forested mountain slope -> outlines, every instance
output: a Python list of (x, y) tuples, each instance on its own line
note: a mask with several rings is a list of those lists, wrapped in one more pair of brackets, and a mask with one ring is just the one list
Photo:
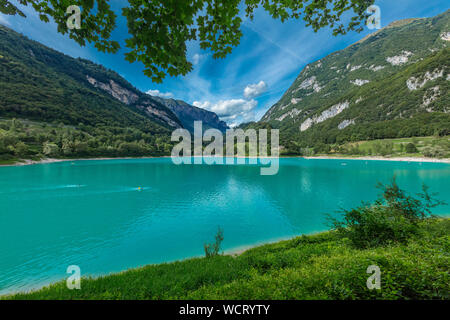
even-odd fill
[(206, 128), (217, 128), (223, 131), (228, 127), (214, 113), (194, 107), (180, 100), (166, 99), (151, 96), (140, 91), (115, 72), (102, 66), (81, 58), (75, 59), (49, 48), (18, 33), (0, 24), (0, 162), (10, 163), (20, 159), (38, 159), (44, 157), (64, 157), (133, 156), (168, 155), (171, 149), (170, 135), (174, 129), (184, 127), (191, 130), (195, 120), (203, 120)]
[(8, 28), (0, 26), (0, 102), (0, 116), (24, 118), (49, 122), (55, 121), (73, 125), (110, 126), (133, 127), (149, 132), (159, 133), (168, 132), (169, 128), (182, 126), (177, 117), (168, 109), (155, 101), (151, 101), (151, 107), (143, 112), (142, 103), (152, 98), (140, 92), (132, 86), (124, 79), (114, 72), (84, 59), (75, 59), (44, 46), (23, 36)]
[(295, 153), (300, 147), (315, 146), (319, 144), (331, 144), (349, 141), (418, 136), (438, 134), (443, 135), (449, 134), (450, 122), (449, 72), (450, 60), (450, 51), (448, 47), (450, 39), (450, 10), (433, 18), (398, 21), (374, 33), (342, 51), (336, 52), (305, 67), (298, 77), (281, 99), (265, 114), (259, 123), (268, 123), (271, 127), (280, 128), (282, 144)]
[(201, 120), (206, 128), (216, 128), (223, 131), (228, 127), (215, 113), (192, 106), (180, 100), (155, 97), (141, 92), (115, 72), (84, 59), (74, 59), (29, 39), (4, 26), (0, 26), (0, 82), (2, 90), (0, 116), (26, 118), (43, 121), (60, 121), (66, 124), (76, 125), (80, 123), (87, 125), (108, 125), (131, 126), (155, 132), (161, 131), (160, 126), (171, 129), (183, 126), (191, 131), (194, 121)]

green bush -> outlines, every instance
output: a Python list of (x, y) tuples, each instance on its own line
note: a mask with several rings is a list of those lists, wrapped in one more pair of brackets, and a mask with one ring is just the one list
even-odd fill
[(204, 247), (205, 255), (207, 258), (219, 255), (221, 244), (224, 238), (223, 235), (223, 231), (219, 226), (218, 229), (217, 233), (215, 237), (215, 241), (214, 243), (206, 244), (205, 242)]
[(413, 143), (409, 143), (407, 144), (405, 149), (407, 153), (417, 153), (418, 151), (416, 147)]
[(424, 148), (422, 152), (425, 157), (434, 158), (444, 158), (446, 157), (446, 153), (442, 150), (434, 147), (426, 147), (428, 148)]
[(377, 187), (383, 191), (379, 198), (373, 203), (363, 203), (363, 205), (354, 209), (343, 211), (344, 215), (342, 220), (330, 217), (331, 225), (342, 236), (348, 238), (355, 247), (360, 248), (367, 248), (390, 244), (391, 243), (406, 243), (411, 236), (417, 235), (419, 230), (418, 223), (426, 217), (432, 215), (430, 209), (444, 203), (433, 198), (434, 194), (429, 195), (427, 186), (423, 185), (423, 193), (418, 194), (418, 199), (414, 198), (399, 188), (394, 177), (390, 185), (379, 184)]

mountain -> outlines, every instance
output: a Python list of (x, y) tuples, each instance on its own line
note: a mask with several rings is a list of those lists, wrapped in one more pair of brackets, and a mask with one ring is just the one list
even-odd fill
[(87, 125), (112, 124), (123, 127), (130, 126), (153, 132), (167, 132), (175, 128), (185, 127), (190, 130), (195, 120), (203, 120), (206, 126), (222, 130), (226, 129), (226, 124), (220, 121), (214, 113), (191, 106), (183, 101), (153, 97), (140, 91), (115, 72), (107, 69), (102, 66), (81, 58), (75, 59), (33, 41), (6, 27), (0, 25), (0, 83), (1, 87), (0, 98), (0, 116), (7, 117), (27, 118), (32, 120), (57, 121), (69, 125), (77, 125), (81, 123)]
[(403, 20), (391, 24), (344, 49), (306, 66), (291, 86), (277, 103), (269, 109), (260, 121), (280, 130), (282, 144), (295, 153), (301, 147), (313, 146), (319, 144), (332, 144), (352, 141), (439, 134), (444, 135), (449, 134), (450, 124), (449, 68), (450, 64), (450, 10), (433, 18)]
[(158, 156), (170, 154), (172, 148), (171, 133), (176, 128), (186, 127), (190, 129), (194, 120), (203, 120), (207, 126), (223, 130), (226, 125), (213, 113), (193, 107), (179, 100), (164, 100), (141, 92), (115, 72), (84, 59), (75, 59), (35, 42), (8, 28), (0, 25), (0, 163), (13, 163), (21, 159), (41, 159), (45, 157), (62, 158), (98, 157)]
[(208, 111), (188, 104), (184, 101), (172, 99), (166, 99), (159, 97), (154, 97), (152, 98), (165, 106), (171, 110), (180, 120), (184, 128), (188, 129), (189, 131), (193, 132), (194, 128), (194, 122), (199, 120), (203, 122), (203, 130), (213, 128), (225, 132), (228, 128), (227, 124), (223, 121), (221, 121), (217, 115), (213, 112)]
[(170, 110), (156, 102), (144, 112), (138, 108), (146, 102), (146, 97), (116, 73), (84, 59), (75, 59), (44, 46), (23, 36), (8, 28), (0, 25), (0, 117), (15, 117), (50, 122), (54, 121), (63, 123), (67, 125), (76, 125), (80, 123), (93, 126), (104, 125), (127, 127), (135, 127), (147, 132), (168, 134), (170, 128), (181, 126), (181, 122)]

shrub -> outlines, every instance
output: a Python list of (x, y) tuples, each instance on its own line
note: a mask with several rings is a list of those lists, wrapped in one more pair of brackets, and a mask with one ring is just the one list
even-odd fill
[(43, 145), (43, 153), (47, 156), (58, 156), (59, 154), (59, 147), (54, 143), (49, 142), (45, 142)]
[(314, 156), (314, 152), (313, 148), (301, 148), (300, 150), (300, 154), (303, 156)]
[(24, 142), (20, 141), (15, 145), (15, 147), (14, 152), (16, 156), (20, 157), (24, 157), (26, 156), (28, 152), (28, 148), (26, 144)]
[(446, 156), (445, 152), (439, 149), (430, 147), (426, 147), (428, 148), (424, 148), (423, 152), (422, 152), (425, 157), (434, 158), (442, 158), (446, 157)]
[(219, 226), (218, 229), (217, 233), (215, 237), (215, 242), (213, 243), (207, 244), (206, 242), (204, 245), (205, 256), (207, 257), (211, 257), (219, 255), (221, 244), (224, 238), (223, 235), (223, 231)]
[(365, 203), (357, 208), (343, 211), (343, 221), (330, 217), (331, 225), (342, 236), (348, 238), (355, 247), (360, 248), (374, 247), (384, 245), (391, 243), (405, 243), (412, 235), (417, 235), (419, 230), (418, 223), (426, 217), (431, 215), (431, 209), (444, 203), (433, 198), (436, 194), (429, 194), (427, 186), (423, 185), (423, 193), (418, 194), (418, 199), (414, 198), (399, 188), (394, 177), (390, 185), (378, 184), (378, 188), (383, 191), (379, 197), (373, 204), (369, 203)]
[(407, 153), (417, 153), (418, 151), (416, 147), (413, 143), (409, 143), (407, 144), (405, 149)]

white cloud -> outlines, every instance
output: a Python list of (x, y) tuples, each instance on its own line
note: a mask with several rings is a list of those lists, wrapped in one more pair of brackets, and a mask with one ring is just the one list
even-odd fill
[(245, 114), (240, 117), (238, 117), (235, 119), (229, 119), (227, 123), (229, 127), (234, 128), (240, 125), (240, 124), (254, 121), (258, 121), (260, 118), (256, 115), (254, 111), (252, 111)]
[(266, 92), (268, 88), (267, 84), (263, 81), (261, 81), (257, 84), (251, 84), (247, 86), (244, 90), (244, 97), (248, 99), (251, 99), (259, 96), (265, 92)]
[(197, 65), (203, 57), (203, 55), (197, 54), (195, 54), (192, 59), (192, 61), (193, 65)]
[(170, 92), (163, 93), (158, 90), (148, 90), (146, 93), (152, 96), (157, 96), (163, 98), (173, 98), (174, 95)]
[(0, 14), (0, 24), (2, 24), (6, 26), (10, 26), (10, 24), (8, 20), (8, 17), (6, 15)]
[(208, 101), (200, 102), (196, 100), (193, 104), (194, 106), (205, 109), (211, 111), (215, 113), (219, 116), (221, 120), (227, 121), (239, 122), (246, 121), (250, 118), (253, 119), (254, 117), (253, 111), (256, 107), (258, 103), (256, 100), (234, 99), (229, 100), (223, 100), (216, 103), (212, 103)]

